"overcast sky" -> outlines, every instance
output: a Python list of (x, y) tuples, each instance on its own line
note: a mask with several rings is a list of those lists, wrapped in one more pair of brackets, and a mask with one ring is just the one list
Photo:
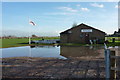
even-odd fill
[[(35, 34), (39, 36), (59, 36), (59, 33), (67, 29), (71, 28), (73, 23), (75, 22), (78, 24), (84, 23), (91, 26), (104, 31), (109, 34), (111, 34), (118, 29), (118, 2), (3, 2), (2, 5), (2, 16), (3, 26), (2, 24), (3, 30), (3, 35), (7, 35), (24, 36), (28, 36), (32, 34)], [(29, 24), (29, 19), (31, 19), (34, 23), (35, 21), (36, 26), (33, 26)]]

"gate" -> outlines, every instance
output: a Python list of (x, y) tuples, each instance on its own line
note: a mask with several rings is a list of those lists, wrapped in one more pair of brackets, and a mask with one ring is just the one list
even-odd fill
[(120, 79), (120, 55), (119, 57), (116, 53), (118, 52), (115, 50), (111, 50), (107, 48), (105, 48), (105, 66), (106, 78), (113, 80), (114, 79)]

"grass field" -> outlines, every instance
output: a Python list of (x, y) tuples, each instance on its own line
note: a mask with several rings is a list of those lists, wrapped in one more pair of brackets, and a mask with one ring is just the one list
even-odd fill
[[(105, 40), (107, 40), (111, 43), (107, 44), (107, 46), (120, 46), (120, 37), (105, 37)], [(115, 38), (115, 43), (112, 43), (112, 39)]]
[(120, 42), (120, 37), (109, 37), (105, 37), (105, 40), (109, 40), (107, 41), (112, 42), (112, 39), (115, 38), (115, 39), (116, 42)]
[[(23, 38), (17, 39), (19, 38), (16, 38), (12, 39), (0, 39), (0, 46), (1, 44), (0, 48), (4, 48), (13, 47), (21, 46), (25, 46), (29, 45), (28, 42), (29, 39), (27, 38)], [(48, 39), (46, 40), (53, 39), (59, 39), (59, 37), (44, 37), (44, 39)], [(41, 40), (42, 38), (33, 38), (30, 40)]]
[[(0, 48), (5, 48), (12, 47), (25, 46), (32, 45), (36, 45), (34, 44), (28, 44), (28, 38), (23, 38), (17, 39), (19, 38), (16, 38), (12, 39), (0, 39)], [(120, 46), (120, 36), (119, 38), (117, 37), (106, 37), (107, 41), (108, 39), (110, 43), (106, 45), (109, 46)], [(52, 39), (61, 39), (58, 37), (44, 37), (44, 39), (49, 39), (47, 40)], [(87, 45), (85, 44), (59, 44), (62, 45), (80, 45), (78, 46)], [(30, 40), (40, 40), (43, 38), (33, 38)], [(115, 38), (116, 39), (115, 43), (112, 43), (112, 38)], [(41, 45), (52, 45), (50, 44), (38, 44)], [(93, 46), (96, 45), (104, 45), (102, 44), (93, 44)]]

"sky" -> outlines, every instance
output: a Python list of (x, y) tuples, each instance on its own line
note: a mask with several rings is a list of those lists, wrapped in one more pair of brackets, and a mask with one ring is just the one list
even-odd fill
[(27, 1), (32, 2), (91, 2), (89, 1), (96, 2), (118, 2), (120, 0), (2, 0), (0, 1), (7, 2), (29, 2)]
[[(9, 35), (18, 36), (28, 36), (34, 34), (40, 36), (59, 36), (59, 33), (66, 30), (67, 29), (71, 28), (74, 22), (75, 23), (79, 24), (83, 23), (93, 27), (101, 30), (107, 33), (107, 34), (111, 34), (118, 29), (118, 2), (2, 2), (2, 35), (5, 36)], [(37, 26), (33, 26), (29, 24), (29, 19), (33, 21), (36, 25)]]

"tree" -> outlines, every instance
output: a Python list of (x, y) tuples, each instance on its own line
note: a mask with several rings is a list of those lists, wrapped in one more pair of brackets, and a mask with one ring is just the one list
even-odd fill
[(118, 33), (116, 32), (118, 31), (114, 31), (114, 34)]
[(34, 34), (32, 36), (33, 37), (39, 37)]
[(77, 25), (77, 23), (75, 21), (72, 26), (72, 27), (76, 27)]

